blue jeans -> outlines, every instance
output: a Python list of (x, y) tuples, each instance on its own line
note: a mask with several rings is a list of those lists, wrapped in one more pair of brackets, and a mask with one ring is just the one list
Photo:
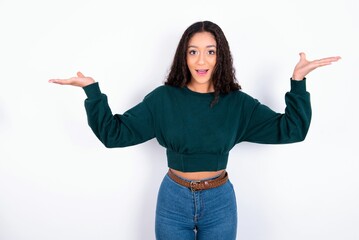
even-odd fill
[(237, 221), (237, 212), (236, 199), (233, 187), (230, 181), (220, 187), (199, 191), (192, 191), (188, 188), (175, 183), (167, 174), (163, 180), (159, 190), (157, 203), (155, 231), (157, 240), (232, 240), (236, 239)]

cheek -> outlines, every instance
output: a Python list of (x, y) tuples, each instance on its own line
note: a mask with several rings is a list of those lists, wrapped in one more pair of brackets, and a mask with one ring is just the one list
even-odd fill
[(192, 58), (187, 58), (186, 60), (188, 68), (190, 68), (191, 70), (192, 66), (194, 66), (194, 62)]
[(214, 56), (212, 60), (213, 60), (213, 64), (216, 64), (217, 58), (217, 56)]
[(214, 57), (210, 59), (209, 62), (212, 66), (213, 68), (216, 64), (216, 57)]

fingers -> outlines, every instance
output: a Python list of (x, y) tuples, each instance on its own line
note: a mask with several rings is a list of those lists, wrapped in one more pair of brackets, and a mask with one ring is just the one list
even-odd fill
[(335, 62), (341, 59), (341, 57), (340, 56), (336, 56), (334, 57), (329, 57), (318, 60), (318, 61), (325, 62)]
[(299, 54), (300, 56), (300, 60), (306, 60), (306, 54), (304, 52), (300, 52)]
[(53, 83), (60, 84), (62, 85), (66, 83), (64, 79), (51, 79), (50, 78), (49, 83)]
[(68, 85), (70, 84), (69, 79), (51, 79), (47, 82), (52, 83), (63, 85)]
[[(332, 56), (334, 57), (329, 57), (316, 60), (312, 61), (313, 62), (318, 62), (322, 63), (325, 62), (323, 63), (330, 62), (335, 62), (341, 59), (341, 57), (339, 56)], [(306, 60), (306, 54), (304, 52), (301, 52), (299, 53), (300, 57), (301, 62), (302, 60)]]
[(314, 64), (319, 67), (319, 66), (323, 66), (330, 65), (332, 63), (337, 61), (341, 59), (342, 58), (338, 56), (336, 57), (330, 57), (317, 60), (313, 61)]
[(81, 78), (85, 78), (85, 77), (81, 72), (77, 72), (77, 76)]

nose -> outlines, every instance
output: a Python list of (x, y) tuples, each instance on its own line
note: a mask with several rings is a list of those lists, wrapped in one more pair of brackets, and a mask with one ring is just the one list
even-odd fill
[(205, 54), (204, 53), (200, 53), (198, 57), (198, 64), (202, 64), (201, 65), (205, 63)]

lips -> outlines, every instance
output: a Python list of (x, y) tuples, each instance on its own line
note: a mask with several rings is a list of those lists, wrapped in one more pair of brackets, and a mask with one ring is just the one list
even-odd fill
[(199, 69), (195, 71), (200, 75), (205, 75), (208, 71), (208, 69)]

